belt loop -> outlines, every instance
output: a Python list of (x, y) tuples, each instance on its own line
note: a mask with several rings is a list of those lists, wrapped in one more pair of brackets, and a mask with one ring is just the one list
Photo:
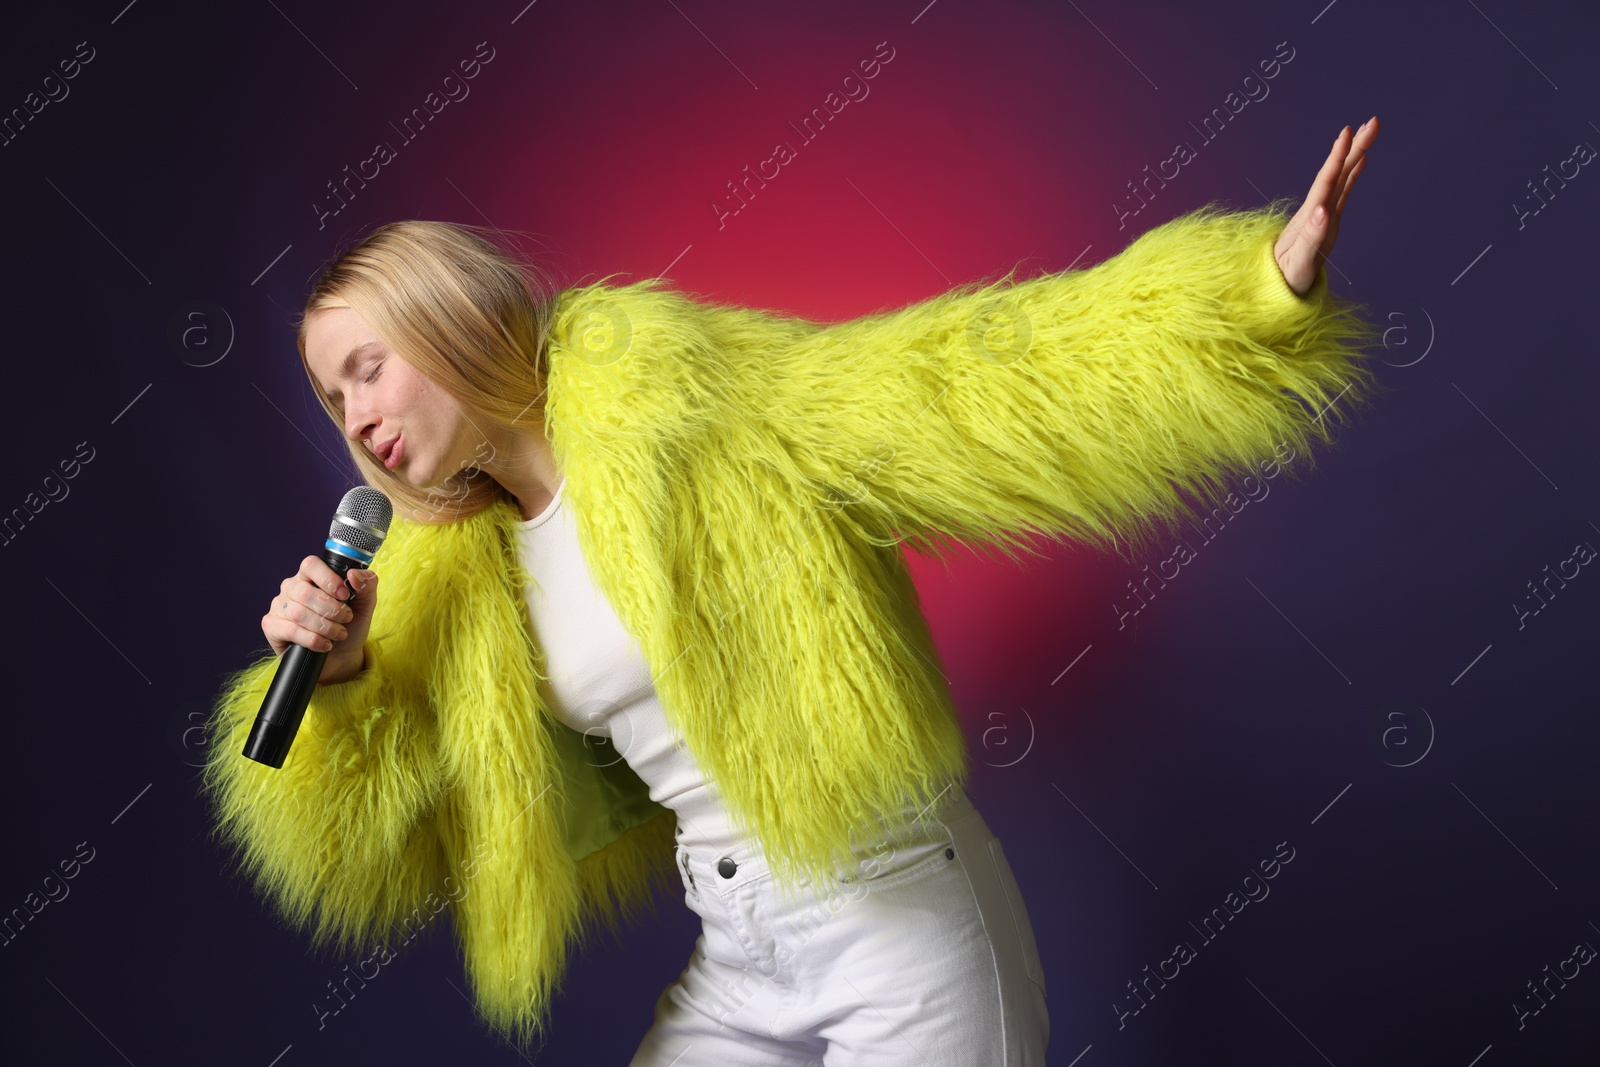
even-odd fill
[(688, 851), (681, 846), (678, 847), (680, 865), (693, 891), (698, 892), (697, 884), (690, 865), (690, 857)]

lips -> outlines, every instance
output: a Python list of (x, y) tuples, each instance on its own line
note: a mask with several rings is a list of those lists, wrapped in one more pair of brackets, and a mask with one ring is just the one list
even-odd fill
[(375, 447), (375, 454), (386, 467), (392, 470), (401, 453), (400, 444), (401, 438), (398, 434), (397, 437)]

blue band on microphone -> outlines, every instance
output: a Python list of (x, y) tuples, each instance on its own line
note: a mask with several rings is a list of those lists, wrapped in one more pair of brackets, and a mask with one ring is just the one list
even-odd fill
[(325, 541), (325, 548), (345, 556), (355, 559), (364, 566), (370, 563), (375, 554), (363, 551), (347, 543), (336, 540), (330, 537)]

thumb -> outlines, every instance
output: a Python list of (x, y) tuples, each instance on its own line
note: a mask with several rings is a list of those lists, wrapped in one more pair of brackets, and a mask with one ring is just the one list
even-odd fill
[(1319, 203), (1305, 213), (1295, 235), (1295, 239), (1292, 246), (1298, 250), (1302, 245), (1304, 250), (1314, 251), (1320, 248), (1328, 233), (1328, 218), (1326, 207)]
[(350, 583), (356, 592), (349, 602), (353, 614), (358, 618), (370, 617), (376, 604), (378, 575), (370, 570), (350, 571)]

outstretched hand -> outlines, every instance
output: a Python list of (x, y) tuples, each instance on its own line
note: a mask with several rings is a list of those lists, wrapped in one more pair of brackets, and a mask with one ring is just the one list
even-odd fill
[(1336, 239), (1345, 202), (1366, 160), (1366, 150), (1377, 136), (1380, 124), (1374, 115), (1352, 135), (1348, 125), (1341, 130), (1308, 195), (1277, 241), (1274, 250), (1276, 260), (1288, 284), (1298, 295), (1304, 295), (1315, 282), (1319, 266), (1331, 253)]

